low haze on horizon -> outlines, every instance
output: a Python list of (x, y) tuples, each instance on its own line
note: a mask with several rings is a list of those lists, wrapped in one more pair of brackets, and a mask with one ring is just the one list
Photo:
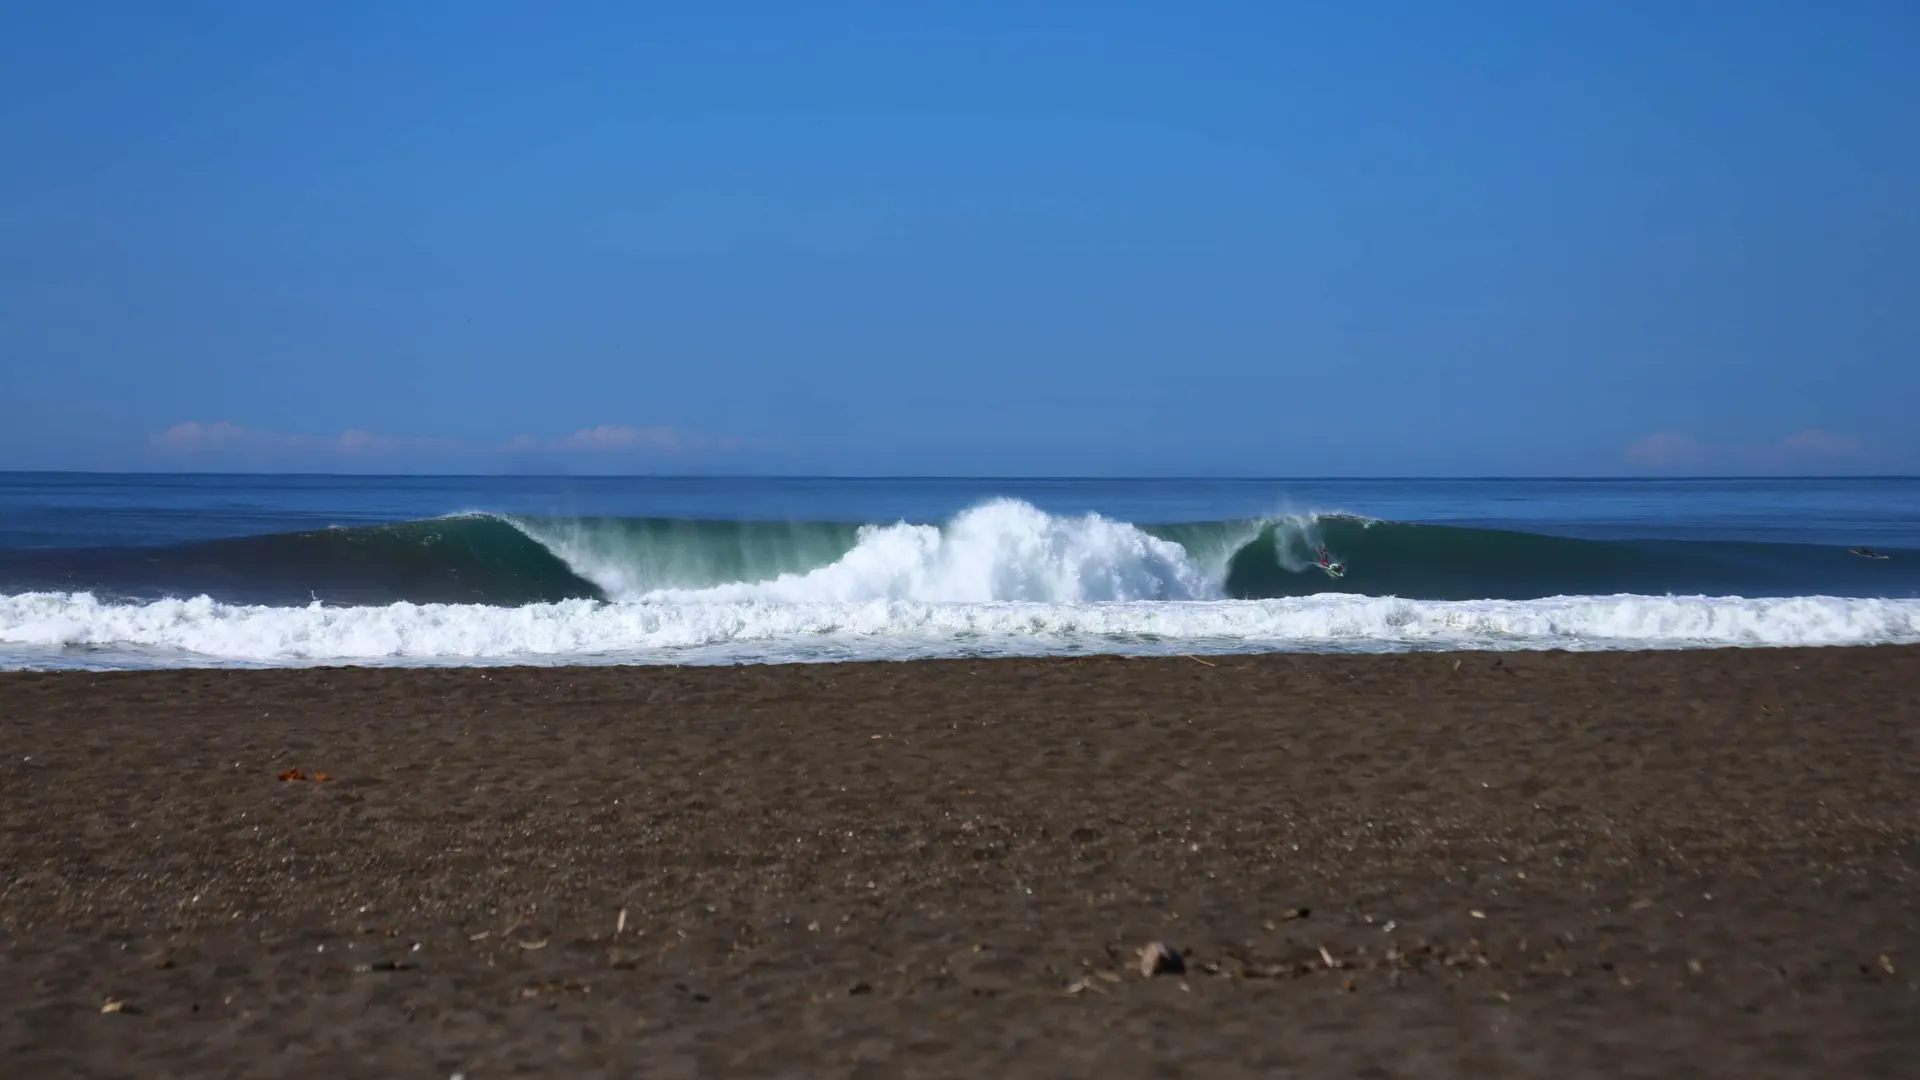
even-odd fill
[(1513, 476), (1920, 473), (1920, 64), (1920, 10), (1906, 3), (1611, 6), (1555, 11), (1518, 3), (979, 5), (938, 14), (876, 3), (664, 5), (82, 3), (11, 5), (0, 17), (0, 331), (0, 469), (1036, 476)]

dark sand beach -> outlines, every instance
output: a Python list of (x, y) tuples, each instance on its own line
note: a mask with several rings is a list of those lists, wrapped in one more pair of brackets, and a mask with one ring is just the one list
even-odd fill
[[(667, 669), (317, 670), (0, 674), (0, 1072), (8, 1076), (770, 1076), (1913, 1077), (1920, 1064), (1920, 648), (1577, 655), (1249, 656)], [(1184, 972), (1141, 977), (1136, 951), (1156, 940), (1178, 951)]]

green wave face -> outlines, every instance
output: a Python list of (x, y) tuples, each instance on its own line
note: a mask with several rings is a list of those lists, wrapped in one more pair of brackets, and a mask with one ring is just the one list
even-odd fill
[(766, 581), (787, 574), (803, 574), (825, 567), (846, 556), (859, 542), (863, 524), (835, 522), (756, 522), (654, 518), (517, 518), (512, 524), (605, 592), (615, 596), (634, 596), (661, 589), (697, 589), (742, 582)]
[(503, 519), (463, 516), (387, 525), (244, 537), (155, 549), (122, 548), (0, 553), (0, 589), (7, 591), (86, 591), (131, 598), (204, 595), (239, 603), (296, 604), (318, 601), (341, 604), (472, 603), (507, 606), (604, 596), (599, 588), (575, 573), (562, 558)]

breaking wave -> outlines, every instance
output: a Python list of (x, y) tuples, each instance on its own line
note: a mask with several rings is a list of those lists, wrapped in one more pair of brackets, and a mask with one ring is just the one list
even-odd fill
[[(1886, 560), (1865, 560), (1831, 546), (1717, 541), (1593, 540), (1521, 532), (1384, 522), (1334, 514), (1167, 524), (1135, 524), (1094, 515), (1056, 516), (1022, 502), (998, 499), (967, 510), (944, 524), (720, 521), (648, 518), (517, 518), (478, 513), (387, 525), (234, 538), (165, 548), (0, 551), (0, 592), (56, 591), (145, 600), (203, 595), (233, 603), (300, 604), (474, 603), (507, 606), (577, 599), (624, 600), (1031, 602), (1076, 603), (1140, 600), (1266, 599), (1334, 592), (1433, 600), (1516, 599), (1615, 594), (1920, 596), (1920, 552), (1896, 551)], [(1311, 564), (1321, 542), (1348, 561), (1346, 577), (1332, 580)]]
[[(1335, 515), (1142, 525), (1095, 515), (1055, 515), (1015, 500), (981, 503), (942, 524), (522, 518), (477, 513), (399, 524), (246, 537), (165, 548), (0, 551), (0, 666), (83, 663), (231, 663), (711, 660), (1273, 649), (1572, 648), (1835, 644), (1920, 641), (1920, 551), (1864, 560), (1839, 547), (1710, 541), (1592, 540), (1519, 532), (1381, 522)], [(1312, 564), (1321, 543), (1348, 562), (1347, 575), (1335, 580)]]

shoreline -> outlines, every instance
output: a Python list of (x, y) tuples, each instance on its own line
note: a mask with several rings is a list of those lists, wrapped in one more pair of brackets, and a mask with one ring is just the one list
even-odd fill
[(1240, 659), (1301, 658), (1360, 660), (1410, 657), (1487, 658), (1535, 656), (1663, 656), (1675, 654), (1845, 652), (1920, 650), (1920, 641), (1865, 641), (1824, 644), (1786, 643), (1640, 644), (1575, 648), (1557, 645), (1507, 647), (1448, 646), (1427, 648), (1316, 650), (1287, 647), (1263, 650), (1058, 653), (1054, 652), (848, 657), (718, 657), (711, 660), (615, 659), (596, 654), (577, 660), (562, 657), (544, 663), (524, 657), (412, 657), (362, 660), (334, 657), (311, 661), (280, 661), (217, 657), (167, 665), (135, 666), (0, 666), (0, 677), (34, 675), (150, 675), (174, 672), (405, 672), (409, 671), (574, 672), (729, 670), (762, 668), (964, 664), (1081, 663), (1100, 661), (1201, 661), (1207, 664)]
[(1285, 601), (1187, 601), (1098, 603), (862, 601), (761, 602), (747, 595), (679, 603), (674, 597), (620, 603), (353, 607), (228, 605), (205, 599), (115, 604), (65, 593), (0, 598), (0, 663), (18, 670), (291, 667), (362, 665), (403, 667), (677, 665), (1112, 655), (1397, 654), (1407, 652), (1669, 651), (1725, 647), (1786, 648), (1920, 643), (1920, 597), (1571, 596), (1529, 601), (1418, 601), (1340, 593)]
[[(1905, 1075), (1920, 1044), (1920, 645), (1575, 652), (1290, 653), (668, 666), (332, 667), (0, 672), (0, 1059), (22, 1075), (405, 1073), (747, 1075), (1311, 1075)], [(1184, 974), (1141, 977), (1136, 950), (1157, 941), (1180, 953)]]

